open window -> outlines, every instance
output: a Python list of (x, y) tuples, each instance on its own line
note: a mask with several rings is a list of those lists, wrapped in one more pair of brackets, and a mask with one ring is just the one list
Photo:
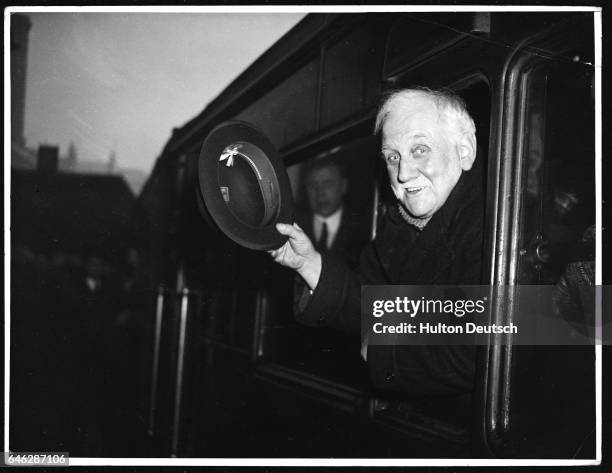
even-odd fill
[[(465, 456), (465, 450), (471, 435), (471, 425), (475, 401), (471, 395), (451, 396), (406, 397), (399, 393), (394, 395), (384, 392), (376, 392), (370, 401), (370, 414), (375, 423), (402, 433), (412, 439), (423, 439), (432, 440), (438, 445), (446, 445), (445, 455)], [(477, 156), (471, 171), (479, 178), (475, 182), (482, 182), (483, 199), (487, 194), (486, 184), (488, 168), (489, 139), (491, 116), (491, 93), (487, 78), (482, 75), (469, 75), (448, 86), (465, 101), (468, 110), (476, 125)], [(380, 160), (379, 166), (381, 210), (390, 205), (398, 205), (390, 189), (384, 163)], [(482, 277), (486, 277), (489, 268), (482, 267), (481, 271)], [(486, 264), (487, 259), (483, 252), (482, 265)], [(484, 253), (487, 244), (482, 246)]]
[[(472, 409), (470, 396), (463, 396), (449, 409), (449, 399), (404, 399), (400, 396), (386, 397), (384, 393), (372, 392), (367, 366), (361, 357), (360, 340), (330, 328), (307, 328), (294, 321), (296, 295), (287, 288), (287, 274), (283, 284), (269, 288), (265, 295), (265, 310), (261, 313), (255, 375), (346, 411), (355, 411), (358, 405), (369, 405), (368, 413), (372, 420), (383, 429), (398, 430), (410, 437), (423, 439), (430, 438), (449, 442), (449, 453), (455, 448), (464, 448), (469, 438)], [(395, 198), (391, 195), (384, 164), (379, 158), (379, 143), (377, 138), (370, 135), (331, 149), (311, 159), (333, 159), (343, 165), (349, 182), (349, 189), (346, 197), (345, 210), (350, 218), (360, 223), (354, 227), (360, 229), (354, 236), (364, 246), (372, 236), (375, 218), (388, 205), (396, 205)], [(450, 85), (465, 101), (477, 128), (478, 156), (472, 171), (477, 174), (484, 186), (486, 180), (491, 108), (491, 97), (488, 83), (484, 76), (472, 74)], [(299, 213), (309, 209), (303, 183), (311, 160), (306, 160), (292, 166), (288, 169)], [(299, 277), (290, 273), (288, 277), (294, 287), (299, 284)]]
[[(266, 312), (266, 319), (262, 327), (263, 334), (259, 341), (260, 351), (258, 373), (273, 378), (279, 382), (308, 385), (311, 395), (321, 400), (343, 405), (347, 409), (351, 409), (356, 397), (360, 396), (367, 386), (368, 378), (365, 364), (360, 355), (360, 339), (330, 328), (310, 328), (297, 323), (294, 318), (298, 299), (305, 286), (294, 272), (285, 276), (285, 283), (281, 289), (276, 287), (268, 291), (269, 308)], [(374, 203), (374, 172), (377, 153), (376, 139), (371, 135), (337, 147), (288, 168), (296, 203), (296, 217), (314, 242), (315, 238), (312, 222), (313, 215), (306, 187), (316, 165), (313, 161), (320, 161), (340, 167), (340, 172), (336, 169), (331, 175), (336, 176), (338, 171), (348, 185), (343, 199), (342, 216), (330, 251), (350, 265), (356, 265), (360, 252), (371, 239)], [(279, 290), (288, 291), (286, 281), (290, 282), (289, 293), (281, 294)]]

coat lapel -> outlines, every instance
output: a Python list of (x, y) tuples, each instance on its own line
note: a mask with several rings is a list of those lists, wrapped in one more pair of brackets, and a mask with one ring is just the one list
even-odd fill
[(433, 284), (452, 266), (455, 256), (447, 241), (442, 224), (442, 218), (435, 219), (435, 215), (427, 226), (422, 231), (417, 238), (412, 249), (402, 263), (398, 277), (402, 283), (419, 284)]
[(391, 227), (390, 231), (384, 232), (385, 237), (376, 241), (376, 248), (380, 262), (391, 284), (415, 284), (424, 285), (437, 283), (443, 274), (452, 268), (456, 256), (448, 237), (448, 232), (453, 225), (454, 217), (462, 206), (466, 205), (470, 192), (469, 176), (462, 175), (446, 202), (434, 215), (424, 229), (420, 232), (404, 221), (395, 208), (390, 209), (388, 223)]
[(350, 224), (350, 216), (345, 208), (343, 212), (338, 230), (334, 240), (330, 249), (335, 251), (339, 251), (341, 252), (351, 247), (351, 238), (355, 238), (356, 236), (354, 233), (355, 229)]

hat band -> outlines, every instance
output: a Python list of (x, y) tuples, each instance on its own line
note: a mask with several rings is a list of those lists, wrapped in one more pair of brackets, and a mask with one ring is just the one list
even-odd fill
[(244, 159), (255, 173), (264, 205), (264, 213), (260, 223), (263, 226), (267, 225), (277, 217), (280, 203), (280, 193), (278, 187), (275, 183), (273, 178), (267, 179), (262, 176), (275, 176), (274, 170), (266, 156), (261, 149), (249, 142), (236, 142), (226, 147), (224, 153), (228, 150), (232, 150), (234, 156), (239, 156)]

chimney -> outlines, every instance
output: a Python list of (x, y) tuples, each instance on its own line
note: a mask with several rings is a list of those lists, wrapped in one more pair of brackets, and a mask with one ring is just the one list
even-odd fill
[(40, 174), (49, 175), (56, 174), (58, 170), (59, 152), (59, 146), (44, 145), (40, 145), (38, 151), (38, 156), (37, 169)]
[(12, 142), (22, 146), (25, 144), (24, 133), (24, 123), (26, 91), (27, 64), (29, 32), (31, 25), (29, 18), (25, 15), (19, 14), (10, 14), (10, 49), (11, 101), (11, 135)]

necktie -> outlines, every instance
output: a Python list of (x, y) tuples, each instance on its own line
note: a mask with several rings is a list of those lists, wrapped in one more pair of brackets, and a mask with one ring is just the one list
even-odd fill
[(320, 236), (317, 242), (316, 248), (320, 251), (324, 251), (327, 250), (327, 246), (328, 232), (327, 224), (328, 223), (324, 222), (322, 224), (322, 228)]

